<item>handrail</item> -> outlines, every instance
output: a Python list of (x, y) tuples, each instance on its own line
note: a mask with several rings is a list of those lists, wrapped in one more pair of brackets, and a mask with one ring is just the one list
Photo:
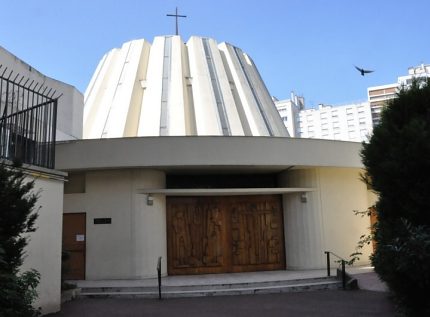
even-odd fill
[(327, 276), (331, 277), (330, 270), (330, 254), (334, 255), (336, 257), (341, 261), (342, 275), (342, 286), (345, 291), (346, 287), (346, 274), (345, 265), (347, 261), (333, 252), (329, 251), (324, 251), (325, 255), (326, 253), (327, 263)]
[(162, 298), (161, 291), (161, 261), (162, 257), (160, 256), (158, 259), (157, 264), (157, 268), (158, 282), (158, 286), (159, 300), (163, 299)]

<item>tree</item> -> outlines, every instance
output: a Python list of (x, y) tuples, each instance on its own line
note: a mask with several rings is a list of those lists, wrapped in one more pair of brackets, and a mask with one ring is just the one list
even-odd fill
[(15, 164), (11, 166), (0, 164), (0, 286), (0, 316), (37, 316), (40, 314), (39, 310), (33, 308), (32, 303), (37, 296), (35, 289), (38, 284), (40, 277), (39, 273), (34, 270), (20, 273), (20, 268), (23, 262), (25, 253), (24, 249), (28, 242), (28, 234), (35, 231), (35, 222), (37, 218), (37, 214), (34, 210), (37, 199), (37, 194), (33, 193), (34, 181), (27, 182), (19, 164)]
[(430, 316), (430, 302), (427, 297), (430, 292), (430, 153), (430, 81), (421, 81), (415, 80), (410, 87), (403, 87), (395, 99), (391, 100), (382, 113), (380, 124), (375, 127), (369, 143), (363, 145), (361, 156), (373, 189), (378, 195), (376, 210), (378, 220), (375, 227), (374, 236), (377, 246), (372, 261), (376, 272), (392, 291), (401, 311), (409, 316)]

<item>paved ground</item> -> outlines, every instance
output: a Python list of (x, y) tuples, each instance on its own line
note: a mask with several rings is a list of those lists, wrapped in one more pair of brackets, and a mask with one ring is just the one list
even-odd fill
[(195, 317), (199, 316), (214, 317), (230, 316), (239, 317), (244, 316), (249, 317), (264, 316), (269, 317), (286, 316), (290, 317), (319, 316), (333, 317), (340, 316), (377, 316), (381, 317), (394, 315), (394, 311), (387, 292), (379, 292), (363, 290), (355, 291), (327, 290), (329, 291), (319, 291), (292, 293), (259, 295), (206, 297), (159, 300), (143, 299), (120, 299), (116, 298), (98, 299), (81, 299), (63, 304), (62, 312), (48, 316), (77, 316), (82, 317), (89, 316), (96, 317), (101, 316), (105, 317), (114, 316), (141, 316), (162, 317), (167, 316), (182, 317)]
[[(387, 289), (370, 267), (349, 268), (348, 272), (358, 279), (359, 291), (343, 291), (339, 290), (302, 292), (280, 294), (208, 297), (169, 299), (160, 301), (148, 299), (122, 299), (116, 298), (94, 299), (81, 299), (63, 304), (61, 312), (49, 316), (77, 316), (81, 317), (90, 316), (94, 317), (103, 316), (142, 316), (161, 317), (168, 316), (181, 317), (208, 316), (227, 317), (231, 316), (238, 317), (244, 316), (248, 317), (261, 316), (269, 317), (286, 316), (290, 317), (299, 316), (322, 316), (326, 317), (347, 316), (394, 316), (394, 307), (389, 299)], [(175, 283), (183, 284), (190, 283), (196, 284), (207, 283), (208, 279), (215, 284), (220, 278), (223, 282), (238, 282), (250, 277), (246, 274), (230, 274), (226, 275), (196, 276), (192, 278), (169, 277), (164, 279), (165, 283), (175, 285)], [(311, 277), (313, 273), (321, 277), (321, 272), (283, 272), (259, 272), (252, 275), (252, 280), (294, 279), (297, 274)], [(147, 281), (131, 281), (134, 283), (151, 283)], [(97, 283), (112, 283), (112, 281), (101, 281)], [(121, 280), (114, 282), (121, 284)], [(90, 283), (88, 280), (81, 283)], [(130, 281), (126, 281), (128, 286)]]
[(354, 275), (352, 276), (358, 280), (358, 287), (363, 290), (366, 290), (382, 292), (388, 292), (388, 288), (385, 283), (382, 282), (376, 274), (377, 273), (371, 272), (367, 272), (369, 273), (352, 274)]

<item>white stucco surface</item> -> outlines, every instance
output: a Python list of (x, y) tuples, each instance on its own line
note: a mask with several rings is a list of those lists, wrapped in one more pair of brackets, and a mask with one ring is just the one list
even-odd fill
[(306, 202), (301, 202), (301, 193), (287, 195), (283, 194), (284, 222), (284, 232), (285, 244), (286, 264), (289, 269), (309, 269), (322, 268), (324, 264), (323, 260), (324, 244), (324, 238), (323, 234), (324, 230), (322, 220), (322, 208), (319, 197), (320, 195), (316, 168), (293, 170), (281, 173), (279, 181), (282, 185), (294, 187), (311, 187), (317, 190), (306, 193)]
[[(361, 145), (353, 142), (267, 137), (170, 137), (109, 139), (76, 141), (59, 144), (57, 148), (58, 166), (67, 171), (84, 171), (87, 176), (86, 194), (65, 194), (65, 212), (87, 212), (88, 229), (87, 262), (87, 275), (89, 279), (116, 278), (130, 278), (154, 276), (156, 259), (161, 256), (166, 260), (166, 245), (165, 195), (182, 195), (205, 195), (264, 194), (269, 191), (283, 195), (285, 248), (287, 269), (312, 269), (325, 267), (324, 251), (330, 250), (346, 258), (354, 251), (360, 235), (368, 232), (369, 220), (354, 215), (353, 210), (365, 210), (370, 204), (368, 188), (359, 180), (362, 166), (359, 156)], [(213, 173), (219, 171), (226, 173), (236, 173), (240, 171), (247, 173), (279, 173), (278, 188), (217, 190), (213, 189), (166, 190), (164, 182), (165, 173)], [(112, 217), (111, 229), (97, 228), (91, 222), (93, 217)], [(145, 205), (148, 193), (154, 196), (154, 206)], [(365, 249), (361, 264), (367, 264), (370, 249)], [(301, 195), (306, 192), (306, 202), (301, 202)]]
[[(167, 191), (151, 194), (154, 201), (153, 205), (147, 205), (147, 193), (145, 189), (164, 188), (164, 173), (159, 171), (138, 169), (121, 170), (102, 170), (86, 172), (87, 178), (86, 194), (66, 194), (64, 201), (64, 212), (87, 212), (87, 258), (86, 273), (87, 279), (125, 279), (156, 277), (155, 267), (158, 256), (163, 256), (163, 269), (161, 273), (166, 274), (167, 253), (166, 246), (166, 210), (165, 199), (166, 195), (176, 195)], [(285, 249), (287, 269), (293, 270), (325, 268), (326, 262), (324, 251), (329, 250), (347, 259), (354, 251), (360, 236), (369, 232), (370, 221), (368, 217), (362, 218), (353, 214), (353, 210), (365, 210), (369, 204), (367, 187), (359, 180), (360, 168), (343, 168), (315, 167), (284, 171), (279, 175), (279, 185), (304, 190), (300, 192), (293, 190), (283, 195)], [(97, 217), (112, 217), (112, 225), (93, 225), (92, 220)], [(365, 249), (359, 265), (369, 264), (370, 247)], [(306, 192), (306, 201), (302, 202), (302, 194)], [(236, 194), (223, 191), (224, 195)], [(334, 267), (336, 258), (332, 258)]]
[(250, 56), (237, 47), (226, 43), (219, 44), (213, 39), (204, 37), (192, 36), (185, 44), (180, 36), (156, 36), (152, 43), (142, 39), (124, 43), (121, 48), (111, 49), (101, 60), (85, 93), (84, 127), (83, 138), (110, 138), (130, 136), (150, 136), (223, 135), (288, 136), (288, 132), (283, 124), (269, 93)]
[[(373, 202), (369, 200), (369, 192), (360, 178), (361, 168), (330, 168), (299, 169), (283, 173), (280, 178), (283, 184), (293, 186), (311, 186), (317, 189), (306, 194), (307, 201), (302, 203), (300, 194), (290, 195), (284, 195), (283, 200), (287, 267), (294, 269), (306, 269), (323, 268), (326, 264), (325, 251), (331, 251), (347, 260), (354, 251), (361, 235), (369, 233), (370, 223), (369, 217), (361, 217), (354, 214), (354, 210), (366, 210)], [(364, 253), (355, 265), (362, 265), (369, 264), (369, 257), (372, 252), (370, 245), (360, 251)], [(332, 257), (333, 266), (337, 266), (337, 258)]]
[[(361, 217), (354, 214), (353, 210), (364, 211), (374, 202), (369, 201), (369, 192), (360, 178), (361, 170), (338, 168), (322, 168), (318, 170), (321, 205), (323, 211), (323, 222), (325, 242), (324, 248), (333, 252), (345, 259), (348, 259), (350, 254), (354, 252), (361, 235), (369, 233), (370, 221), (369, 217)], [(372, 246), (368, 245), (362, 250), (363, 254), (356, 265), (362, 265), (369, 264), (369, 257), (372, 252)]]
[(36, 232), (29, 234), (29, 243), (25, 250), (25, 259), (21, 270), (26, 271), (30, 269), (36, 269), (41, 275), (40, 283), (37, 288), (38, 298), (35, 303), (35, 307), (41, 307), (44, 314), (59, 311), (61, 300), (61, 259), (62, 237), (63, 180), (65, 173), (51, 173), (41, 172), (40, 167), (35, 170), (28, 170), (29, 174), (27, 179), (35, 181), (34, 188), (34, 192), (39, 194), (39, 198), (36, 204), (36, 208), (40, 208), (38, 211), (38, 218), (36, 222)]
[[(154, 170), (121, 170), (95, 171), (86, 173), (86, 193), (64, 194), (64, 213), (86, 212), (86, 228), (87, 232), (86, 247), (86, 279), (101, 279), (105, 278), (120, 279), (136, 279), (156, 276), (156, 265), (159, 255), (166, 261), (166, 228), (165, 199), (164, 195), (153, 195), (153, 206), (146, 205), (146, 196), (138, 193), (137, 189), (160, 187), (164, 187), (164, 174)], [(111, 218), (113, 223), (97, 225), (93, 222), (94, 218)], [(166, 268), (164, 264), (162, 273), (166, 275)]]

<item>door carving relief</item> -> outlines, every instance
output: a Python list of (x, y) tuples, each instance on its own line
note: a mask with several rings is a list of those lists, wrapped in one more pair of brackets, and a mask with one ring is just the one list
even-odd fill
[(272, 195), (268, 196), (240, 196), (218, 197), (168, 197), (167, 202), (168, 273), (172, 275), (179, 274), (198, 274), (282, 269), (285, 267), (284, 254), (282, 213), (280, 197)]

